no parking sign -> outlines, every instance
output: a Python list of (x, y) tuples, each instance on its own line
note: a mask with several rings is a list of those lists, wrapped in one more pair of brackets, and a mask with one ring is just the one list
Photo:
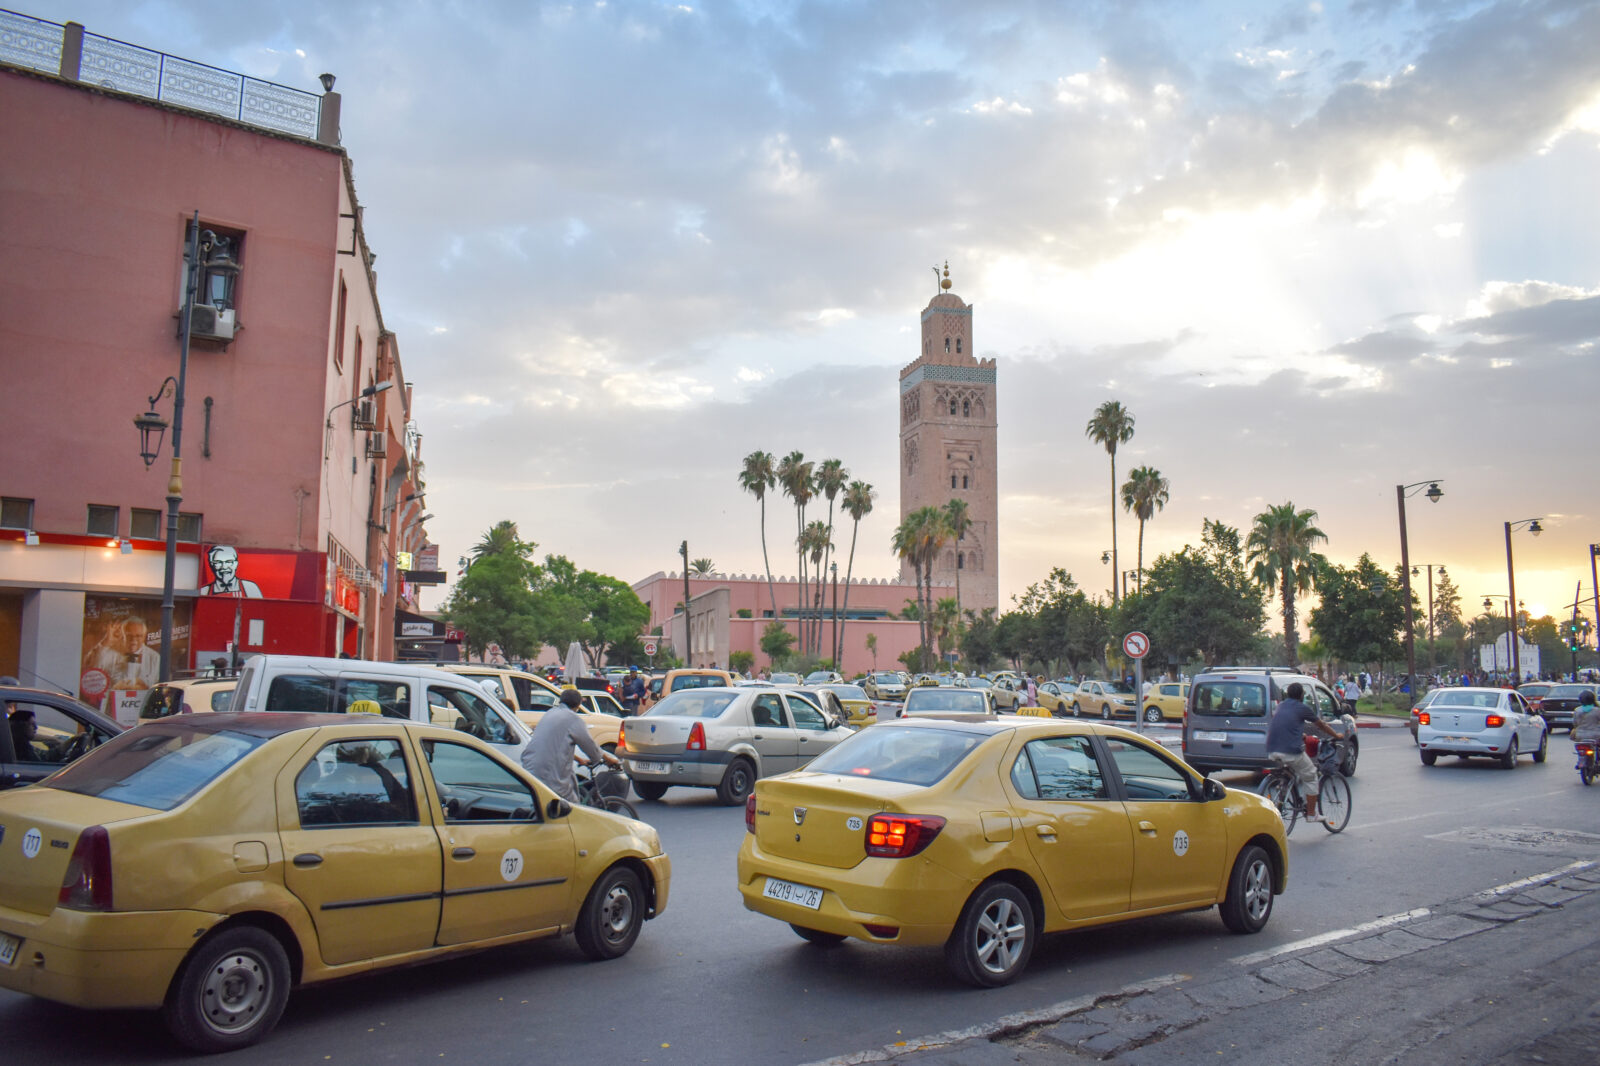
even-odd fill
[(1148, 653), (1150, 646), (1149, 638), (1143, 633), (1139, 631), (1133, 631), (1125, 636), (1122, 643), (1123, 652), (1130, 658), (1140, 660)]

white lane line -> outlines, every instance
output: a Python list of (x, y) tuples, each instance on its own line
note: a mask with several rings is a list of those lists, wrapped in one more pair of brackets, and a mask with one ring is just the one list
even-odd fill
[[(1467, 812), (1490, 809), (1502, 809), (1506, 803), (1502, 800), (1462, 807), (1458, 806), (1449, 808), (1369, 822), (1363, 821), (1351, 827), (1367, 829), (1402, 823), (1433, 817), (1445, 817), (1458, 818)], [(1571, 789), (1564, 789), (1538, 794), (1516, 797), (1520, 801), (1570, 795)]]
[(1229, 961), (1244, 966), (1253, 965), (1289, 953), (1334, 942), (1370, 932), (1398, 925), (1428, 916), (1431, 912), (1429, 908), (1418, 908), (1404, 913), (1384, 917), (1352, 927), (1328, 932), (1259, 952), (1233, 958)]
[(1476, 900), (1493, 898), (1514, 892), (1526, 887), (1558, 879), (1569, 874), (1595, 867), (1599, 862), (1591, 860), (1577, 861), (1557, 869), (1506, 883), (1480, 892), (1471, 897)]
[(1193, 979), (1190, 974), (1167, 974), (1131, 983), (1110, 993), (1091, 993), (1042, 1008), (1008, 1014), (993, 1021), (923, 1037), (904, 1040), (883, 1047), (843, 1054), (809, 1063), (804, 1066), (860, 1066), (865, 1063), (884, 1062), (908, 1053), (947, 1046), (974, 1039), (986, 1039), (1016, 1029), (1052, 1023), (1093, 1007), (1097, 1003), (1108, 998), (1129, 997), (1154, 991)]

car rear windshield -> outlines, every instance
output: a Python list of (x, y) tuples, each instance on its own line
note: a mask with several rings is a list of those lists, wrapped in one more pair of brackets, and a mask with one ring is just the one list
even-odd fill
[(718, 675), (681, 675), (673, 679), (673, 688), (675, 692), (681, 690), (705, 687), (721, 687), (727, 684), (726, 680)]
[(709, 719), (719, 717), (737, 697), (738, 693), (731, 691), (704, 691), (688, 690), (673, 692), (652, 707), (644, 716), (649, 717), (678, 716)]
[(1224, 715), (1232, 717), (1265, 717), (1267, 712), (1265, 688), (1259, 683), (1235, 680), (1210, 680), (1198, 682), (1194, 685), (1192, 707), (1197, 715)]
[(161, 810), (170, 810), (186, 801), (266, 741), (266, 737), (243, 731), (194, 728), (187, 725), (195, 720), (186, 716), (182, 726), (161, 720), (147, 723), (125, 733), (54, 775), (48, 782), (51, 788)]
[(1458, 690), (1443, 690), (1430, 706), (1481, 709), (1493, 709), (1499, 706), (1502, 697), (1498, 691)]
[(1104, 684), (1107, 690), (1114, 693), (1124, 695), (1133, 695), (1134, 691), (1132, 687), (1125, 682), (1119, 681), (1109, 681)]
[(1580, 697), (1583, 692), (1595, 692), (1594, 686), (1582, 685), (1563, 685), (1557, 686), (1547, 693), (1545, 698), (1568, 699), (1575, 699)]
[(900, 679), (897, 675), (889, 673), (880, 673), (872, 675), (874, 683), (883, 684), (900, 684)]
[(868, 700), (866, 693), (861, 687), (856, 685), (835, 684), (827, 686), (828, 690), (832, 692), (842, 700)]
[(988, 713), (988, 702), (981, 692), (960, 689), (927, 687), (912, 690), (908, 695), (905, 707), (905, 714), (924, 712)]
[(863, 729), (807, 764), (806, 771), (895, 781), (922, 786), (932, 785), (944, 777), (985, 739), (983, 735), (952, 730), (916, 728)]

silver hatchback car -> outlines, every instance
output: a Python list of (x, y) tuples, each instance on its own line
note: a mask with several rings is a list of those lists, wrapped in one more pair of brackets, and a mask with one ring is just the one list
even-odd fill
[(719, 800), (726, 805), (741, 805), (753, 789), (756, 780), (797, 769), (855, 732), (799, 693), (784, 689), (705, 687), (671, 693), (642, 716), (624, 720), (617, 749), (637, 793), (646, 800), (658, 800), (672, 786), (716, 788)]
[(1518, 691), (1490, 688), (1446, 688), (1439, 690), (1419, 715), (1417, 737), (1422, 764), (1432, 766), (1441, 755), (1490, 757), (1497, 760), (1505, 769), (1514, 769), (1518, 755), (1531, 754), (1536, 764), (1547, 761), (1548, 727), (1545, 720), (1533, 711)]

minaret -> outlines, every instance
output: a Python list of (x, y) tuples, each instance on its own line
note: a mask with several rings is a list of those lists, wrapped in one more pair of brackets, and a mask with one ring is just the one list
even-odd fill
[[(973, 307), (952, 293), (947, 261), (936, 294), (921, 314), (921, 350), (918, 358), (903, 369), (900, 376), (901, 520), (922, 506), (944, 506), (953, 498), (967, 501), (971, 525), (962, 541), (946, 545), (933, 566), (934, 599), (954, 595), (954, 588), (940, 589), (940, 584), (954, 586), (958, 569), (962, 611), (998, 607), (997, 436), (995, 360), (975, 358), (973, 344)], [(909, 583), (915, 575), (909, 565), (903, 567), (902, 580)]]

